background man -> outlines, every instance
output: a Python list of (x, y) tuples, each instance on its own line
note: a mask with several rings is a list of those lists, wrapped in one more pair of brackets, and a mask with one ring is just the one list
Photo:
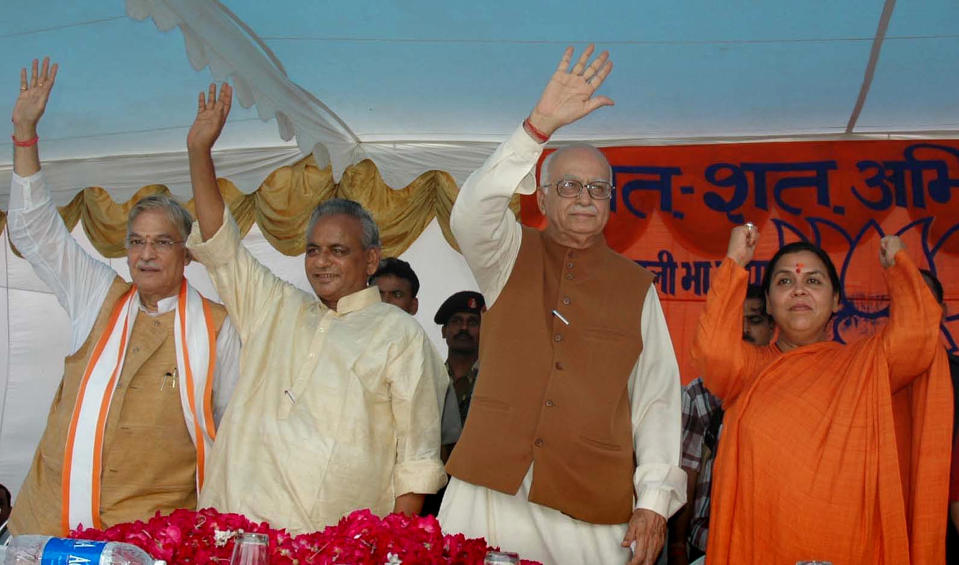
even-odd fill
[(651, 274), (609, 249), (603, 236), (612, 197), (611, 169), (601, 152), (590, 146), (573, 146), (554, 153), (544, 165), (544, 182), (536, 198), (548, 221), (544, 232), (521, 227), (507, 206), (514, 193), (534, 193), (533, 171), (545, 142), (554, 131), (613, 101), (594, 94), (612, 68), (605, 52), (588, 65), (592, 45), (571, 67), (572, 48), (568, 48), (530, 117), (464, 184), (451, 214), (452, 230), (489, 306), (483, 320), (480, 358), (483, 374), (474, 391), (467, 424), (446, 468), (452, 475), (439, 517), (446, 530), (487, 537), (490, 543), (546, 563), (652, 563), (663, 546), (667, 519), (685, 500), (685, 475), (679, 467), (680, 423), (680, 386), (676, 361)]
[[(712, 467), (717, 447), (723, 415), (720, 399), (710, 393), (705, 387), (701, 378), (696, 378), (684, 387), (682, 395), (683, 428), (681, 465), (687, 474), (687, 504), (669, 522), (669, 542), (668, 565), (686, 565), (705, 553), (708, 531)], [(749, 285), (743, 307), (743, 340), (759, 346), (768, 345), (774, 335), (775, 323), (765, 308), (765, 297), (760, 285)]]
[[(482, 295), (473, 291), (462, 291), (449, 296), (440, 307), (434, 317), (434, 322), (441, 325), (441, 332), (448, 346), (446, 366), (449, 377), (449, 384), (443, 408), (442, 444), (441, 457), (445, 464), (459, 438), (468, 413), (470, 400), (478, 373), (478, 350), (481, 313), (486, 310)], [(445, 492), (445, 487), (435, 495), (427, 496), (422, 514), (437, 514)]]
[[(454, 410), (458, 416), (461, 427), (465, 423), (469, 408), (472, 394), (478, 375), (479, 340), (482, 314), (485, 310), (485, 302), (481, 294), (473, 291), (460, 291), (450, 296), (441, 306), (434, 317), (434, 322), (442, 326), (442, 335), (448, 346), (446, 365), (455, 402), (451, 407), (448, 399), (443, 411)], [(450, 441), (444, 440), (444, 448), (448, 448), (445, 454), (446, 458), (458, 439), (458, 435)]]
[(418, 277), (408, 262), (394, 257), (388, 257), (381, 260), (376, 271), (370, 278), (369, 284), (378, 286), (382, 302), (392, 304), (414, 316), (418, 310), (418, 300), (417, 296), (420, 286)]
[(435, 493), (447, 480), (439, 457), (440, 411), (448, 380), (437, 352), (417, 322), (401, 310), (381, 302), (378, 288), (366, 286), (380, 259), (379, 231), (370, 214), (354, 201), (336, 199), (322, 203), (314, 210), (306, 234), (305, 269), (315, 297), (276, 277), (242, 246), (238, 230), (217, 188), (211, 150), (227, 119), (233, 89), (224, 84), (217, 100), (215, 84), (210, 86), (208, 99), (201, 92), (197, 116), (187, 139), (199, 229), (189, 239), (189, 249), (205, 264), (243, 339), (242, 376), (238, 383), (233, 407), (226, 417), (214, 451), (209, 479), (200, 503), (268, 522), (296, 533), (321, 530), (357, 508), (371, 508), (374, 513), (420, 512), (424, 493)]
[[(13, 113), (15, 147), (9, 219), (10, 238), (67, 311), (71, 320), (73, 349), (65, 361), (64, 373), (31, 467), (19, 493), (9, 524), (11, 532), (63, 535), (79, 524), (101, 528), (183, 508), (195, 508), (219, 418), (225, 409), (237, 372), (239, 341), (222, 307), (204, 299), (185, 281), (183, 270), (191, 257), (183, 246), (192, 222), (190, 214), (173, 199), (160, 195), (143, 198), (130, 211), (126, 237), (127, 260), (133, 284), (127, 283), (108, 266), (87, 255), (67, 231), (45, 186), (39, 163), (37, 124), (43, 113), (58, 70), (45, 58), (40, 72), (34, 59), (29, 82), (26, 69), (21, 70), (19, 95)], [(188, 391), (199, 401), (190, 405)]]

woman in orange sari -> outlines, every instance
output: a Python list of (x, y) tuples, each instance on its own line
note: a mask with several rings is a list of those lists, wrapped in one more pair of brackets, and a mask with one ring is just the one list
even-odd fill
[(732, 230), (727, 256), (712, 283), (691, 354), (708, 388), (722, 399), (726, 414), (714, 472), (707, 563), (743, 565), (752, 563), (792, 565), (801, 560), (827, 560), (836, 565), (884, 564), (895, 565), (943, 564), (951, 426), (951, 393), (944, 349), (939, 342), (940, 308), (897, 236), (882, 238), (880, 256), (891, 298), (889, 323), (873, 336), (845, 346), (829, 339), (829, 320), (840, 307), (840, 280), (826, 252), (804, 241), (782, 247), (770, 262), (763, 279), (767, 308), (779, 328), (776, 342), (762, 348), (741, 341), (741, 311), (749, 275), (744, 268), (751, 259), (760, 234), (750, 223)]

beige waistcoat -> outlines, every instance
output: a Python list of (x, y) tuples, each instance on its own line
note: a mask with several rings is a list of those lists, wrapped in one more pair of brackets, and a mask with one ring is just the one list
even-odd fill
[[(111, 402), (104, 435), (101, 484), (100, 517), (104, 528), (119, 523), (148, 518), (158, 511), (166, 513), (178, 508), (196, 508), (196, 450), (185, 424), (178, 390), (175, 386), (176, 353), (173, 332), (175, 313), (171, 311), (158, 316), (138, 315), (133, 326), (124, 365)], [(46, 428), (36, 451), (31, 467), (16, 499), (9, 523), (10, 530), (15, 534), (34, 533), (65, 535), (61, 527), (62, 492), (62, 467), (66, 442), (80, 383), (91, 354), (103, 332), (108, 330), (110, 315), (117, 302), (131, 286), (117, 277), (110, 289), (87, 340), (79, 350), (65, 359), (64, 375), (51, 405)], [(218, 333), (226, 316), (225, 308), (209, 302)]]

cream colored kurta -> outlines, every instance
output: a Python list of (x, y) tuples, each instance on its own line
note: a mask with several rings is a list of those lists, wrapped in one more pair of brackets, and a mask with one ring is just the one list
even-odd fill
[[(608, 525), (592, 524), (575, 519), (556, 510), (527, 501), (533, 475), (531, 466), (517, 494), (509, 495), (452, 478), (438, 517), (445, 532), (487, 537), (489, 543), (545, 563), (626, 563), (631, 551), (620, 547), (627, 524)], [(685, 474), (679, 466), (681, 431), (681, 401), (678, 368), (662, 309), (654, 287), (650, 287), (644, 303), (641, 329), (644, 348), (629, 377), (634, 452), (637, 464), (634, 474), (635, 508), (647, 508), (668, 518), (685, 503)], [(451, 228), (490, 308), (505, 287), (519, 253), (522, 228), (507, 206), (514, 193), (531, 194), (536, 190), (532, 171), (543, 149), (520, 127), (464, 184), (451, 214)]]
[(396, 496), (408, 493), (434, 493), (447, 482), (440, 458), (440, 416), (448, 379), (443, 362), (418, 323), (399, 309), (380, 302), (378, 290), (373, 286), (340, 299), (334, 312), (313, 296), (276, 277), (242, 246), (235, 222), (227, 211), (223, 227), (209, 240), (201, 243), (197, 227), (188, 242), (195, 257), (205, 264), (243, 342), (240, 380), (220, 428), (213, 451), (212, 464), (198, 505), (241, 514), (297, 533), (321, 530), (355, 509), (368, 508), (381, 515), (391, 512)]

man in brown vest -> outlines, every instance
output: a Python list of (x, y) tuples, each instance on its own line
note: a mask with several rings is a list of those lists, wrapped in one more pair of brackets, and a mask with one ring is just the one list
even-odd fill
[(653, 563), (664, 542), (666, 519), (685, 502), (685, 475), (679, 466), (680, 424), (680, 385), (676, 361), (651, 274), (607, 247), (603, 234), (613, 189), (610, 165), (596, 148), (579, 145), (558, 150), (546, 162), (537, 201), (548, 222), (543, 232), (521, 226), (507, 207), (513, 194), (535, 192), (533, 172), (545, 142), (554, 131), (613, 101), (594, 94), (612, 68), (605, 52), (590, 63), (591, 45), (571, 68), (572, 48), (568, 49), (531, 115), (464, 184), (451, 214), (452, 230), (488, 304), (481, 330), (480, 355), (483, 377), (477, 381), (466, 426), (446, 468), (452, 475), (438, 518), (446, 531), (486, 537), (489, 543), (545, 563)]
[(126, 236), (127, 262), (133, 283), (125, 282), (110, 266), (88, 255), (67, 231), (45, 186), (39, 162), (37, 124), (44, 111), (58, 69), (45, 59), (41, 70), (34, 59), (29, 80), (26, 69), (21, 70), (20, 91), (13, 113), (14, 165), (9, 216), (9, 234), (12, 241), (71, 316), (72, 348), (30, 469), (16, 499), (9, 525), (13, 534), (32, 533), (63, 535), (79, 525), (101, 528), (183, 508), (194, 508), (219, 418), (223, 412), (237, 374), (239, 338), (226, 317), (225, 308), (204, 299), (185, 281), (183, 270), (191, 258), (184, 245), (193, 221), (188, 211), (168, 196), (156, 195), (142, 199), (130, 210)]

